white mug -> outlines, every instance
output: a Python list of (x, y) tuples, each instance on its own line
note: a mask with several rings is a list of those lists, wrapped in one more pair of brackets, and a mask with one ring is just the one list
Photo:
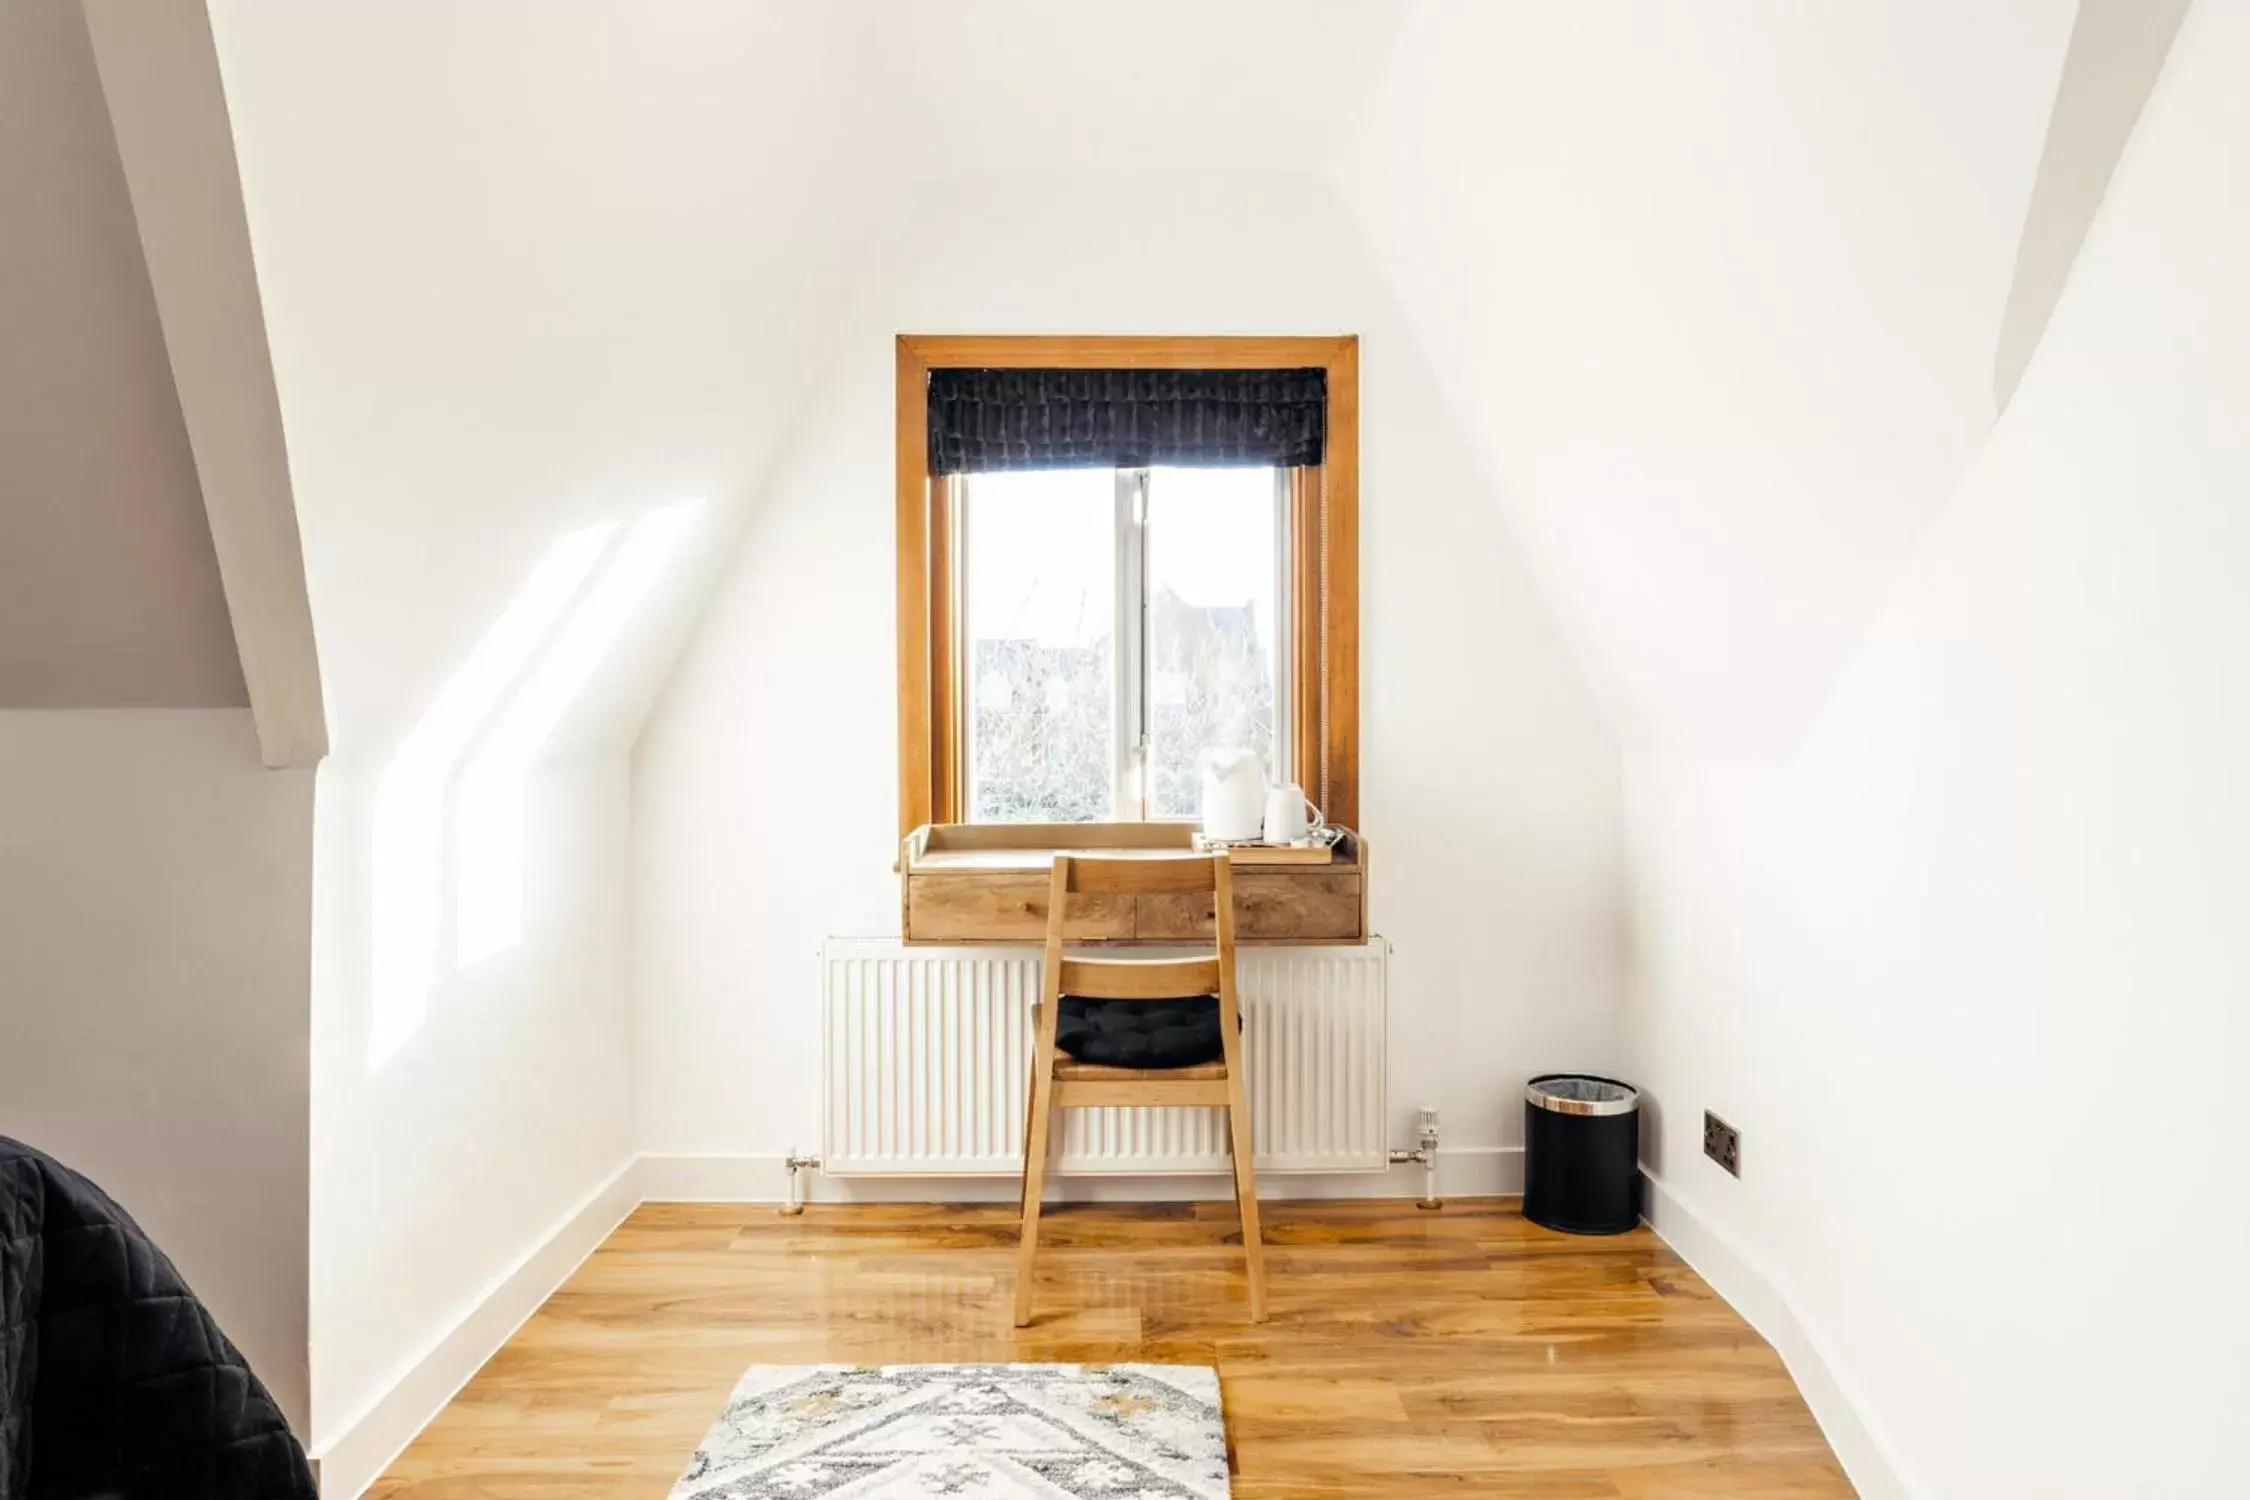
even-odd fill
[(1294, 845), (1309, 841), (1312, 825), (1308, 818), (1309, 803), (1301, 787), (1292, 783), (1274, 787), (1268, 794), (1263, 824), (1263, 841), (1270, 845)]

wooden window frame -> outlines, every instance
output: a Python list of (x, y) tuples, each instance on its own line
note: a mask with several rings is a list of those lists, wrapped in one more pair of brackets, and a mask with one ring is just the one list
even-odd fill
[(900, 831), (902, 836), (925, 824), (964, 821), (964, 768), (956, 762), (964, 703), (959, 675), (957, 482), (928, 474), (927, 399), (929, 371), (941, 368), (1323, 368), (1327, 377), (1327, 441), (1322, 466), (1291, 471), (1293, 552), (1292, 731), (1296, 775), (1331, 822), (1357, 829), (1359, 717), (1358, 337), (1340, 336), (979, 336), (901, 334), (896, 347), (896, 512)]

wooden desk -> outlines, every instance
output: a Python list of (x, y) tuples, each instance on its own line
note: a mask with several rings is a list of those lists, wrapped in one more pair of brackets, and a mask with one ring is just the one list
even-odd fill
[[(1099, 824), (942, 824), (919, 827), (903, 841), (900, 857), (903, 938), (910, 944), (1035, 943), (1044, 940), (1050, 868), (1058, 851), (1113, 857), (1174, 856), (1192, 851), (1192, 827), (1169, 823), (1107, 823)], [(1299, 851), (1233, 850), (1237, 939), (1242, 944), (1352, 944), (1366, 941), (1366, 845), (1348, 829), (1327, 862), (1307, 862)], [(1213, 917), (1210, 896), (1073, 897), (1065, 933), (1078, 942), (1173, 943), (1212, 939)]]

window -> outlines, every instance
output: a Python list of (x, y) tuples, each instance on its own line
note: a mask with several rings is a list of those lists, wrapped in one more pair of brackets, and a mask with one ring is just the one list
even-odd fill
[(1284, 470), (1246, 467), (1049, 470), (963, 475), (951, 510), (958, 544), (966, 822), (1037, 822), (1195, 818), (1203, 757), (1212, 748), (1242, 746), (1258, 752), (1275, 782), (1292, 779), (1287, 710), (1288, 659), (1282, 616), (1288, 584), (1288, 485)]
[[(1352, 338), (1009, 338), (904, 336), (899, 340), (898, 527), (901, 830), (932, 822), (1057, 822), (1196, 818), (1206, 751), (1240, 745), (1259, 753), (1274, 781), (1297, 780), (1336, 823), (1357, 823), (1356, 340)], [(1076, 384), (1128, 372), (1203, 389), (1273, 376), (1313, 383), (1296, 408), (1318, 420), (1325, 374), (1325, 446), (1272, 455), (1277, 467), (1226, 455), (1229, 466), (1058, 467), (936, 473), (933, 370), (945, 371), (947, 395), (1040, 376)], [(981, 429), (946, 426), (972, 444), (988, 440)]]

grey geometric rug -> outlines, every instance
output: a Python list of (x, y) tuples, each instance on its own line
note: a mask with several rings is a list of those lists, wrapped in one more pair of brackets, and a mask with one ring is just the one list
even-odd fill
[(932, 1496), (963, 1496), (978, 1500), (1224, 1500), (1229, 1491), (1217, 1375), (1210, 1367), (1175, 1365), (943, 1364), (886, 1366), (757, 1366), (747, 1372), (671, 1495), (672, 1500), (922, 1500)]

